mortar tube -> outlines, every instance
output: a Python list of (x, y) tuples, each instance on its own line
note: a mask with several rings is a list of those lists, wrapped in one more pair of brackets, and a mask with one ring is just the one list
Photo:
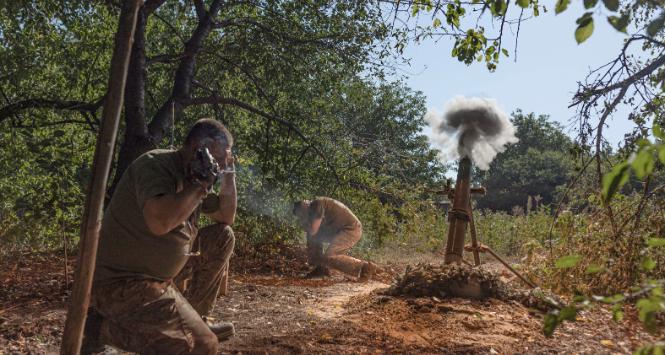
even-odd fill
[(459, 162), (458, 171), (452, 208), (450, 212), (451, 220), (446, 245), (446, 253), (444, 259), (444, 264), (457, 263), (461, 263), (463, 256), (465, 234), (469, 218), (470, 188), (471, 162), (468, 157), (463, 157)]

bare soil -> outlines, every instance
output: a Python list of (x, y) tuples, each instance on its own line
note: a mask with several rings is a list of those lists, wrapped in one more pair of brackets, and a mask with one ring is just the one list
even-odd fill
[[(467, 353), (471, 354), (550, 353), (567, 353), (602, 354), (629, 353), (640, 345), (664, 336), (644, 332), (632, 307), (626, 307), (624, 322), (613, 323), (609, 310), (603, 309), (582, 312), (577, 322), (564, 324), (551, 339), (542, 335), (542, 319), (538, 313), (516, 302), (494, 300), (474, 301), (458, 298), (419, 297), (415, 298), (385, 296), (376, 291), (388, 287), (388, 279), (361, 284), (340, 274), (326, 279), (304, 280), (299, 275), (306, 270), (299, 258), (286, 258), (267, 262), (263, 259), (260, 264), (252, 264), (249, 257), (237, 261), (229, 287), (229, 294), (219, 299), (214, 315), (218, 319), (234, 322), (237, 330), (236, 337), (222, 344), (222, 352), (235, 354), (296, 353), (336, 353), (341, 354), (386, 353)], [(44, 354), (57, 353), (65, 316), (65, 300), (69, 286), (64, 283), (62, 259), (56, 256), (35, 256), (27, 259), (14, 260), (0, 268), (0, 354)]]

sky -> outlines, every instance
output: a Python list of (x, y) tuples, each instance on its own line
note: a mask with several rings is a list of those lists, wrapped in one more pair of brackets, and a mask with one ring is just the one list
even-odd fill
[[(412, 89), (421, 91), (426, 95), (428, 108), (436, 107), (441, 112), (446, 101), (458, 95), (495, 98), (506, 112), (510, 113), (519, 108), (528, 113), (547, 114), (554, 120), (559, 121), (570, 135), (575, 135), (570, 124), (576, 112), (568, 108), (579, 81), (583, 80), (590, 70), (611, 61), (618, 55), (626, 35), (613, 29), (606, 20), (607, 13), (599, 6), (594, 20), (595, 26), (593, 35), (579, 46), (574, 39), (575, 21), (584, 11), (581, 1), (574, 1), (566, 11), (558, 15), (548, 8), (548, 12), (521, 24), (517, 52), (517, 63), (514, 54), (514, 35), (504, 29), (508, 34), (505, 41), (511, 57), (502, 56), (496, 72), (490, 73), (483, 62), (475, 62), (470, 67), (449, 56), (454, 41), (443, 39), (437, 43), (432, 40), (407, 47), (405, 56), (411, 58), (411, 66), (403, 68), (398, 74), (405, 75), (406, 82)], [(608, 120), (609, 126), (605, 128), (606, 138), (615, 147), (630, 127), (626, 112), (620, 111)]]

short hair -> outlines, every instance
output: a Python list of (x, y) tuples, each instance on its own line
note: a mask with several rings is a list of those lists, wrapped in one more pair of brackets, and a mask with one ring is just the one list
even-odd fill
[(229, 146), (233, 146), (233, 137), (226, 127), (219, 121), (209, 118), (204, 118), (195, 122), (188, 132), (186, 136), (184, 144), (186, 145), (190, 145), (196, 141), (204, 140), (207, 138), (216, 140)]

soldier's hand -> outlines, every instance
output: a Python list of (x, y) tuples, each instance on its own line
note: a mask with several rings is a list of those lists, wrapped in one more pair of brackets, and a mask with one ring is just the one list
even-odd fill
[(190, 164), (188, 168), (188, 174), (187, 179), (191, 184), (199, 187), (207, 192), (211, 190), (217, 178), (215, 174), (209, 174), (205, 177), (200, 175), (193, 172)]
[(232, 153), (231, 149), (227, 149), (226, 152), (227, 153), (226, 160), (224, 163), (224, 167), (223, 171), (227, 173), (236, 171), (235, 170), (235, 158)]

